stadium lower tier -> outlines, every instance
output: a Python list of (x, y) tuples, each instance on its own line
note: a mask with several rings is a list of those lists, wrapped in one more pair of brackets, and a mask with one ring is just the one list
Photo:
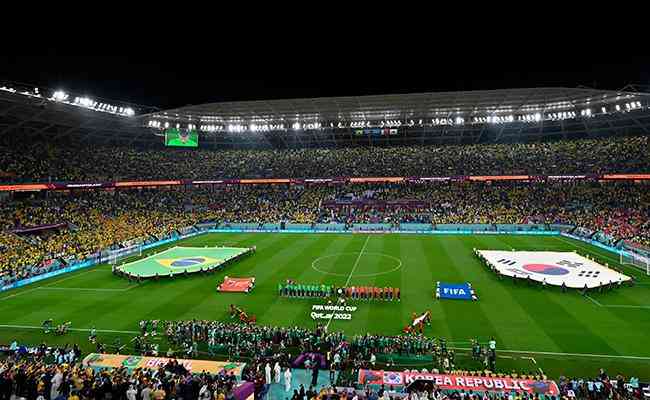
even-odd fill
[[(399, 229), (417, 231), (466, 229), (471, 230), (567, 230), (611, 246), (650, 246), (650, 191), (647, 184), (546, 182), (536, 183), (429, 183), (314, 186), (241, 185), (212, 188), (131, 190), (70, 192), (11, 199), (0, 208), (0, 285), (48, 272), (82, 260), (97, 257), (100, 249), (113, 249), (154, 242), (207, 227), (236, 227), (241, 229), (344, 230), (359, 232)], [(171, 268), (157, 263), (158, 274), (167, 274)], [(185, 271), (182, 267), (170, 266), (175, 271)], [(187, 261), (199, 267), (202, 263)]]

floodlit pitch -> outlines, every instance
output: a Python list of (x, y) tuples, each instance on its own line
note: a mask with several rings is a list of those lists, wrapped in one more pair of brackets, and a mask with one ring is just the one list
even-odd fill
[[(13, 342), (60, 344), (78, 342), (87, 354), (96, 350), (88, 340), (89, 330), (94, 326), (101, 342), (112, 343), (118, 336), (125, 345), (139, 332), (139, 321), (143, 319), (178, 320), (204, 319), (230, 321), (229, 305), (233, 304), (256, 316), (258, 325), (315, 327), (316, 323), (328, 324), (331, 331), (344, 331), (346, 335), (367, 334), (398, 335), (417, 316), (430, 311), (431, 325), (423, 329), (426, 336), (447, 339), (448, 346), (455, 348), (467, 369), (478, 368), (466, 352), (474, 337), (484, 342), (495, 337), (501, 358), (497, 361), (504, 370), (534, 370), (540, 366), (548, 375), (590, 376), (601, 367), (612, 373), (650, 376), (650, 350), (647, 345), (650, 303), (650, 279), (643, 270), (619, 266), (617, 256), (581, 242), (561, 237), (514, 235), (413, 235), (228, 233), (198, 236), (176, 244), (191, 249), (188, 253), (165, 252), (165, 247), (144, 252), (149, 261), (199, 257), (224, 258), (212, 252), (219, 243), (241, 249), (256, 247), (256, 252), (210, 274), (177, 275), (172, 279), (132, 281), (113, 275), (109, 264), (61, 276), (0, 294), (0, 344)], [(615, 266), (636, 279), (635, 286), (600, 290), (594, 289), (583, 295), (577, 290), (562, 292), (560, 288), (499, 278), (473, 252), (474, 248), (500, 250), (512, 255), (511, 248), (528, 251), (577, 252), (595, 258), (597, 264)], [(348, 319), (312, 319), (312, 313), (329, 313), (312, 307), (328, 303), (322, 298), (289, 298), (279, 295), (278, 286), (289, 279), (299, 283), (401, 288), (401, 301), (349, 300), (345, 306), (356, 307)], [(477, 301), (435, 300), (434, 292), (437, 281), (451, 283), (469, 282), (478, 295)], [(227, 277), (255, 277), (255, 288), (249, 294), (217, 292), (215, 287)], [(43, 335), (42, 322), (50, 317), (56, 324), (70, 320), (70, 333), (62, 336)], [(165, 352), (168, 345), (164, 339), (160, 341), (160, 351)], [(156, 268), (168, 269), (156, 261)]]

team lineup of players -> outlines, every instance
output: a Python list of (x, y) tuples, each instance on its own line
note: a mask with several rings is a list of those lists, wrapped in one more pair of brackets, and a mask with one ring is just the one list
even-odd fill
[(285, 284), (279, 283), (278, 290), (280, 296), (302, 298), (321, 297), (326, 298), (335, 296), (358, 300), (384, 300), (391, 301), (393, 300), (400, 301), (400, 289), (389, 287), (378, 287), (364, 286), (358, 287), (354, 286), (350, 287), (337, 287), (333, 285), (319, 284), (299, 284), (292, 280), (288, 280)]

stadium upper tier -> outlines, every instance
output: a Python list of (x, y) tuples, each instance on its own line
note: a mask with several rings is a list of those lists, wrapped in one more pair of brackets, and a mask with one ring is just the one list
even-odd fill
[(345, 97), (214, 103), (188, 106), (166, 110), (77, 96), (57, 90), (15, 89), (0, 85), (0, 130), (3, 138), (12, 133), (24, 138), (43, 137), (60, 141), (79, 141), (108, 144), (132, 144), (161, 147), (163, 140), (161, 136), (167, 127), (199, 130), (199, 147), (212, 148), (266, 147), (271, 148), (335, 147), (358, 145), (474, 143), (525, 141), (544, 137), (577, 138), (616, 134), (649, 133), (650, 123), (650, 95), (633, 89), (617, 91), (577, 88), (541, 88)]
[(650, 173), (650, 135), (639, 136), (557, 141), (548, 143), (451, 145), (439, 146), (434, 145), (321, 149), (316, 148), (263, 150), (171, 150), (72, 144), (41, 142), (33, 143), (28, 146), (0, 146), (0, 182), (89, 181), (191, 179), (288, 178), (395, 176), (407, 177), (412, 176), (509, 175), (546, 175), (624, 173)]

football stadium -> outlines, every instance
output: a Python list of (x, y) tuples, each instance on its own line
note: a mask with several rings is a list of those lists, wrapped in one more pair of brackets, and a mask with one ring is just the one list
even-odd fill
[(207, 103), (167, 110), (12, 82), (2, 82), (0, 92), (0, 399), (118, 398), (135, 399), (426, 399), (641, 398), (650, 394), (650, 95), (631, 86), (619, 91), (561, 87)]

